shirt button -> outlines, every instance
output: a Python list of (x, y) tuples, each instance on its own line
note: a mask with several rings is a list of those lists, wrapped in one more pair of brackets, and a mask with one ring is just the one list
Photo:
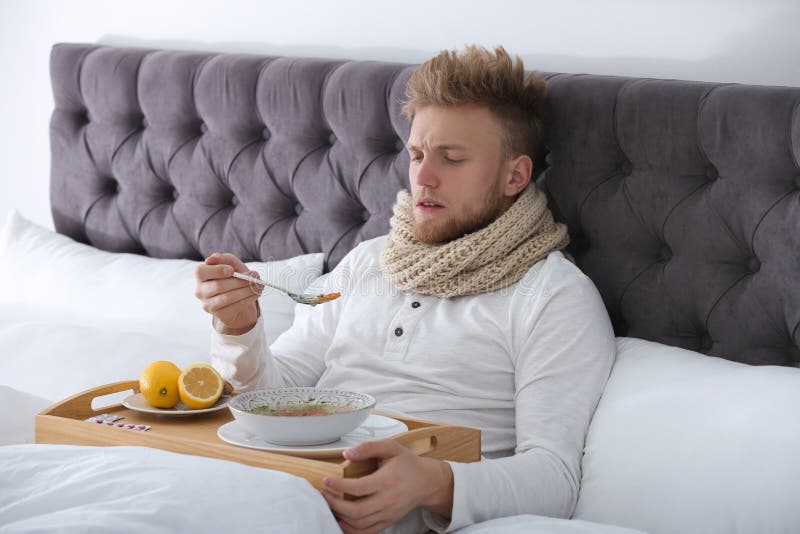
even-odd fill
[(395, 335), (398, 337), (402, 336), (403, 332), (403, 329), (399, 327), (394, 330)]
[(412, 308), (419, 308), (421, 304), (419, 302), (415, 301), (411, 303)]

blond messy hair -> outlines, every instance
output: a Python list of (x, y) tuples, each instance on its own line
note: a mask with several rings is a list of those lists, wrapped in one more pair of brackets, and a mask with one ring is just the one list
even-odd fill
[(544, 123), (543, 104), (546, 87), (546, 81), (536, 78), (535, 73), (526, 74), (522, 60), (518, 57), (513, 57), (501, 46), (496, 47), (493, 52), (477, 45), (468, 45), (463, 52), (444, 50), (420, 66), (413, 74), (407, 84), (403, 113), (411, 121), (417, 109), (428, 105), (443, 106), (475, 105), (487, 107), (498, 121), (504, 133), (502, 144), (505, 158), (525, 154), (534, 159), (543, 137)]

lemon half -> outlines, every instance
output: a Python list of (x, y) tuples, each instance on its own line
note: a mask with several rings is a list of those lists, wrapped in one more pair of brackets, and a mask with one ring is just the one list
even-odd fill
[(221, 397), (224, 386), (224, 381), (221, 376), (210, 364), (193, 364), (186, 367), (180, 375), (178, 381), (178, 387), (180, 399), (189, 409), (204, 409), (213, 405)]

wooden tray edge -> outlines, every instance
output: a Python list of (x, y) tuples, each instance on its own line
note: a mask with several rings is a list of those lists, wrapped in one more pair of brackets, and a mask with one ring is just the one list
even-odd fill
[[(86, 423), (84, 419), (103, 413), (125, 410), (121, 403), (93, 411), (91, 404), (95, 398), (127, 390), (139, 391), (138, 381), (122, 381), (90, 389), (67, 398), (46, 408), (35, 417), (35, 443), (101, 446), (143, 446), (175, 452), (231, 461), (262, 468), (284, 471), (307, 479), (314, 486), (321, 490), (324, 476), (360, 477), (377, 470), (377, 462), (306, 458), (234, 446), (220, 441), (219, 443), (179, 436), (151, 435), (146, 432), (120, 429)], [(422, 457), (462, 462), (480, 461), (480, 430), (466, 427), (452, 426), (388, 413), (383, 415), (402, 421), (408, 426), (409, 431), (389, 438), (399, 442)]]

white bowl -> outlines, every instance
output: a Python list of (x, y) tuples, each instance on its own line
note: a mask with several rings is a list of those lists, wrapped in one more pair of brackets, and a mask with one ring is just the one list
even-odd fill
[[(238, 423), (252, 433), (269, 442), (280, 445), (297, 446), (326, 444), (337, 440), (342, 436), (355, 429), (371, 414), (376, 400), (370, 395), (347, 391), (310, 387), (291, 388), (265, 389), (247, 392), (234, 397), (229, 401), (228, 406)], [(295, 408), (299, 409), (310, 406), (323, 408), (332, 412), (324, 415), (278, 415), (277, 413)], [(271, 413), (253, 413), (253, 409), (263, 407)]]

